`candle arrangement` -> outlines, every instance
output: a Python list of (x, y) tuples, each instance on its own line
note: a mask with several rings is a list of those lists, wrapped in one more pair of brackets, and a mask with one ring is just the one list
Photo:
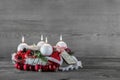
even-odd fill
[[(41, 41), (38, 42), (37, 45), (33, 44), (34, 45), (29, 45), (26, 43), (25, 42), (24, 36), (22, 36), (22, 43), (19, 44), (17, 48), (17, 52), (13, 53), (12, 56), (12, 61), (15, 66), (16, 69), (28, 71), (38, 71), (36, 72), (41, 71), (63, 71), (76, 70), (80, 68), (82, 68), (82, 63), (81, 61), (77, 61), (79, 60), (72, 54), (73, 52), (69, 49), (67, 44), (62, 39), (62, 35), (60, 35), (60, 41), (54, 46), (52, 46), (52, 45), (48, 43), (48, 40), (46, 36), (45, 40), (44, 42), (43, 35), (41, 35)], [(63, 64), (66, 63), (66, 65)]]

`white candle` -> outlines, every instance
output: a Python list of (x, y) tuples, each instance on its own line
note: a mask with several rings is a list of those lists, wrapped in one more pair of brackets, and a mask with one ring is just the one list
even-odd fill
[(24, 36), (22, 36), (22, 43), (24, 43), (25, 39), (24, 40)]
[(43, 41), (43, 35), (41, 35), (41, 41)]
[(48, 42), (48, 40), (46, 36), (45, 41), (47, 44)]
[(24, 42), (25, 40), (23, 35), (22, 37), (22, 43), (19, 44), (17, 48), (17, 51), (21, 51), (25, 48), (28, 48), (28, 45)]
[(42, 45), (40, 49), (42, 55), (47, 56), (51, 55), (53, 53), (53, 49), (51, 45), (49, 43), (48, 45), (48, 40), (46, 36), (45, 40), (45, 44)]
[(62, 41), (62, 35), (60, 35), (60, 41)]
[(41, 35), (41, 41), (38, 42), (37, 45), (39, 48), (45, 43), (43, 40), (43, 35)]
[(63, 47), (63, 48), (67, 48), (67, 44), (62, 40), (62, 35), (60, 35), (60, 40), (61, 41), (57, 42), (56, 46)]

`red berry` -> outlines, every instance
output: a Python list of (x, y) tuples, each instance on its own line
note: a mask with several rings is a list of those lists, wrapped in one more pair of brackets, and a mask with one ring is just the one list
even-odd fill
[(14, 65), (16, 69), (17, 67), (18, 69), (18, 63), (17, 63)]
[(17, 69), (19, 69), (20, 71), (21, 68), (20, 64), (19, 66), (18, 64)]
[(31, 65), (30, 64), (29, 68), (32, 72), (33, 71), (35, 70), (35, 66)]
[(53, 70), (56, 70), (56, 66), (54, 64), (53, 66)]
[(42, 69), (42, 65), (39, 65), (39, 69)]
[(30, 64), (29, 69), (32, 70), (32, 65), (31, 66)]
[(49, 68), (48, 69), (48, 65), (47, 66), (46, 64), (45, 69), (47, 72)]
[(22, 70), (23, 70), (23, 65), (22, 64), (18, 64), (17, 69)]
[(50, 71), (52, 69), (52, 65), (50, 65), (48, 67)]
[(39, 65), (35, 65), (35, 71), (38, 71), (39, 69)]
[(29, 70), (29, 68), (28, 64), (24, 64), (24, 67), (23, 65), (24, 70)]

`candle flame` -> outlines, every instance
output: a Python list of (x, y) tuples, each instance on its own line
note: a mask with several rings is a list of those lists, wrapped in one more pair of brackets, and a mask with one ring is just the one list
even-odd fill
[(48, 42), (48, 40), (46, 36), (45, 41), (47, 44)]
[(41, 41), (43, 41), (43, 35), (41, 35)]
[(24, 43), (25, 39), (24, 40), (24, 36), (22, 36), (22, 43)]
[(62, 35), (60, 35), (60, 41), (62, 41)]

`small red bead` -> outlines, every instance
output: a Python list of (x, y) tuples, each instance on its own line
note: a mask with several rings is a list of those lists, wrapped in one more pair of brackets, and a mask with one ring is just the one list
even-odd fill
[(17, 67), (18, 69), (18, 63), (17, 63), (14, 65), (16, 69)]
[(21, 68), (19, 64), (17, 67), (17, 69), (19, 69), (20, 71)]
[(29, 68), (32, 72), (33, 71), (35, 70), (35, 66), (31, 65), (30, 64)]
[(38, 71), (39, 69), (39, 65), (35, 65), (35, 71)]
[(24, 64), (24, 67), (23, 65), (24, 70), (29, 70), (29, 68), (28, 64)]

